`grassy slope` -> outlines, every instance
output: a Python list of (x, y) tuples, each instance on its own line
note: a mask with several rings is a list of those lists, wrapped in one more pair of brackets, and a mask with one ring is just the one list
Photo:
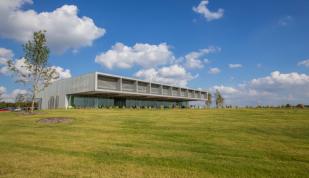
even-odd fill
[[(67, 110), (46, 111), (40, 114), (32, 116), (19, 115), (15, 113), (0, 113), (0, 177), (123, 177), (308, 177), (309, 167), (309, 110), (270, 109), (248, 110), (120, 110)], [(48, 116), (66, 116), (75, 118), (74, 122), (69, 124), (46, 124), (36, 123), (37, 120)]]

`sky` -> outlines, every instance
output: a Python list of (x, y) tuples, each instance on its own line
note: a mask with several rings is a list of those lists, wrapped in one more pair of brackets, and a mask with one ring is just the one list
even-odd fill
[(5, 100), (13, 99), (19, 93), (26, 93), (27, 86), (15, 82), (16, 77), (7, 70), (6, 61), (11, 58), (15, 61), (15, 65), (22, 69), (23, 57), (22, 44), (31, 39), (34, 31), (46, 30), (47, 41), (51, 52), (49, 59), (49, 65), (58, 71), (61, 79), (77, 76), (87, 73), (96, 71), (126, 76), (206, 90), (213, 93), (218, 89), (225, 99), (225, 104), (240, 105), (271, 105), (309, 103), (309, 0), (262, 0), (258, 1), (236, 0), (232, 1), (220, 0), (167, 0), (145, 1), (136, 0), (124, 1), (118, 1), (106, 0), (102, 1), (62, 0), (0, 0), (0, 92)]

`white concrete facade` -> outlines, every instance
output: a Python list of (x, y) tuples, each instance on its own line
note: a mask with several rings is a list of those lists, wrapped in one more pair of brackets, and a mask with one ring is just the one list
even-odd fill
[(104, 94), (105, 96), (130, 97), (139, 97), (155, 99), (166, 100), (191, 101), (207, 101), (207, 91), (193, 89), (176, 86), (169, 85), (147, 81), (126, 77), (102, 73), (98, 72), (94, 72), (77, 77), (66, 79), (60, 80), (53, 83), (49, 86), (43, 91), (38, 94), (38, 98), (40, 102), (40, 109), (59, 108), (67, 108), (69, 105), (69, 96), (78, 94), (91, 95), (96, 95)]

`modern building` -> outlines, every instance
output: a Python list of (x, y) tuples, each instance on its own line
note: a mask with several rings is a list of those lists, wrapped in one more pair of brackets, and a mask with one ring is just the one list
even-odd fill
[(207, 91), (198, 90), (176, 86), (169, 85), (119, 76), (96, 72), (77, 77), (56, 81), (42, 91), (38, 95), (39, 108), (44, 109), (67, 108), (73, 107), (80, 108), (92, 108), (111, 107), (115, 106), (120, 107), (133, 107), (131, 108), (140, 107), (140, 108), (147, 107), (188, 107), (188, 101), (207, 101)]

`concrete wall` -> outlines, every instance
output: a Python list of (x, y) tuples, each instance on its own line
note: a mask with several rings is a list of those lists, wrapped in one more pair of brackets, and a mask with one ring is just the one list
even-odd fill
[(207, 100), (207, 92), (205, 91), (186, 88), (182, 87), (163, 84), (146, 81), (142, 80), (138, 80), (133, 78), (119, 76), (102, 73), (97, 72), (97, 86), (96, 91), (101, 92), (116, 92), (122, 94), (128, 94), (141, 95), (161, 97), (167, 97), (188, 100)]
[[(39, 93), (38, 92), (37, 98), (41, 98), (41, 109), (51, 109), (55, 108), (55, 106), (58, 106), (58, 108), (66, 108), (68, 105), (68, 99), (66, 96), (69, 94), (80, 93), (84, 92), (95, 91), (95, 81), (96, 77), (95, 73), (89, 73), (91, 74), (86, 74), (81, 76), (68, 79), (60, 80), (53, 83), (49, 86), (43, 91)], [(52, 98), (54, 98), (54, 103), (54, 107), (49, 107), (49, 103), (50, 103)], [(58, 96), (59, 100), (58, 104), (56, 104), (56, 99)]]
[(53, 83), (49, 86), (42, 92), (38, 93), (37, 98), (41, 99), (41, 109), (66, 108), (68, 107), (69, 101), (68, 95), (73, 94), (90, 93), (114, 93), (128, 95), (142, 96), (175, 99), (187, 101), (194, 100), (207, 100), (207, 92), (205, 91), (197, 90), (175, 86), (167, 85), (158, 83), (154, 83), (146, 81), (125, 77), (101, 73), (96, 72), (94, 73), (86, 74), (81, 76), (68, 79), (60, 80)]

